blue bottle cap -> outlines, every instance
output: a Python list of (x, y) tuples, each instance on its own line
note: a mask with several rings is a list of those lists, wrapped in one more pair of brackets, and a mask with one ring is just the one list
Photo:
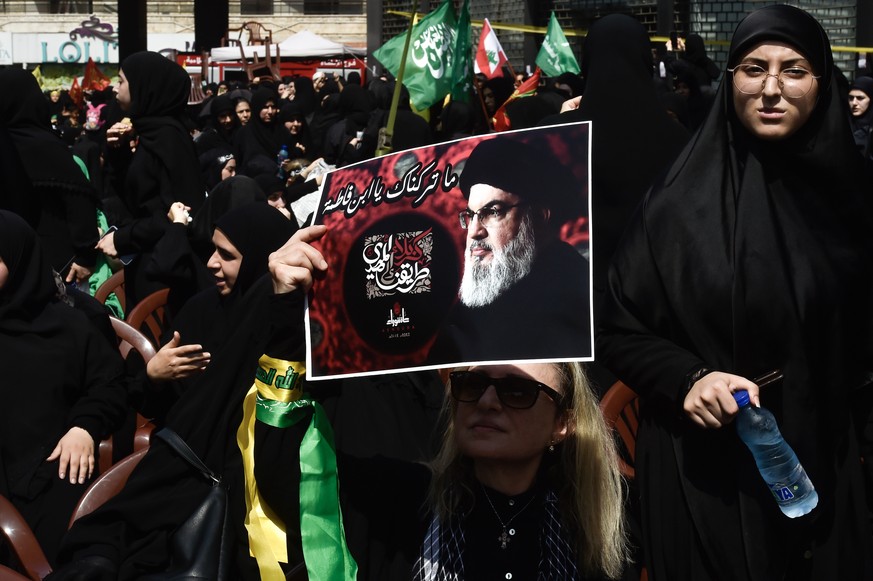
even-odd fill
[(750, 400), (749, 395), (747, 390), (738, 390), (732, 394), (735, 400), (740, 407), (743, 407), (750, 404)]

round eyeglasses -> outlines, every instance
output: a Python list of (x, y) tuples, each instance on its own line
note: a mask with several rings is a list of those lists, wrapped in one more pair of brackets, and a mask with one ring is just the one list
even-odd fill
[(493, 385), (498, 399), (503, 406), (515, 409), (529, 409), (535, 404), (540, 391), (544, 392), (561, 409), (564, 404), (564, 397), (549, 386), (531, 379), (517, 376), (508, 376), (500, 378), (494, 378), (478, 372), (470, 371), (457, 371), (450, 373), (451, 395), (455, 400), (465, 403), (477, 403), (489, 386)]
[(813, 75), (810, 71), (802, 67), (794, 66), (784, 69), (777, 74), (772, 74), (762, 67), (754, 64), (741, 64), (727, 70), (733, 75), (734, 86), (742, 93), (752, 95), (760, 94), (764, 89), (768, 78), (773, 77), (777, 79), (777, 83), (783, 95), (787, 98), (800, 98), (806, 95), (812, 88), (814, 80), (822, 77)]
[(514, 208), (525, 205), (522, 203), (511, 205), (493, 205), (484, 207), (479, 210), (474, 212), (468, 208), (459, 213), (459, 219), (461, 228), (465, 230), (471, 227), (474, 218), (478, 217), (481, 227), (488, 227), (501, 220)]

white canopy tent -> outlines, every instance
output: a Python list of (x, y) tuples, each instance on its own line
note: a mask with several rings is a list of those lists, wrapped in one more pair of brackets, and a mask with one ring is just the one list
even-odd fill
[[(270, 45), (270, 53), (273, 58), (278, 54), (281, 58), (307, 58), (311, 59), (348, 56), (361, 57), (367, 54), (365, 49), (351, 47), (328, 39), (306, 30), (304, 30), (288, 37), (277, 45)], [(213, 61), (237, 61), (241, 59), (240, 46), (229, 46), (212, 48), (211, 57)], [(242, 47), (247, 59), (257, 57), (263, 59), (266, 55), (267, 47), (262, 45), (250, 45)]]

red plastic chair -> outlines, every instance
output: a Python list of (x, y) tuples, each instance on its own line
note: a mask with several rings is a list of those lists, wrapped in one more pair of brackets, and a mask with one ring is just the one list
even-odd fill
[[(0, 565), (0, 580), (13, 579), (29, 579), (33, 581), (40, 581), (52, 571), (43, 551), (29, 526), (14, 505), (5, 497), (0, 494), (0, 533), (24, 571), (24, 576)], [(88, 487), (74, 510), (68, 526), (72, 526), (76, 520), (94, 511), (121, 490), (135, 467), (147, 453), (147, 449), (143, 448), (121, 460), (100, 476)]]
[(114, 292), (119, 301), (123, 312), (126, 312), (124, 285), (125, 280), (123, 269), (116, 272), (100, 285), (95, 292), (94, 298), (104, 305), (109, 294)]
[(635, 446), (639, 424), (639, 395), (621, 381), (617, 381), (606, 393), (601, 400), (600, 405), (601, 410), (608, 427), (617, 431), (624, 445), (629, 463), (623, 458), (619, 457), (620, 471), (625, 477), (631, 479), (635, 478), (635, 471), (633, 465), (635, 457)]
[(156, 348), (160, 348), (160, 341), (162, 333), (167, 323), (165, 309), (168, 299), (169, 289), (162, 289), (151, 294), (140, 301), (127, 315), (127, 323), (132, 327), (146, 336)]
[(82, 496), (73, 512), (69, 525), (70, 527), (78, 519), (91, 513), (119, 492), (125, 485), (131, 473), (148, 451), (147, 446), (124, 458), (115, 464), (93, 482)]
[(0, 531), (6, 544), (21, 565), (26, 577), (34, 581), (40, 581), (52, 571), (45, 555), (29, 526), (14, 505), (4, 496), (0, 494)]
[[(119, 351), (125, 360), (132, 350), (138, 351), (146, 365), (156, 352), (155, 348), (145, 336), (127, 323), (111, 316), (110, 320), (119, 342)], [(155, 426), (147, 419), (137, 413), (133, 444), (133, 451), (141, 450), (149, 445), (151, 433), (155, 430)], [(102, 475), (113, 465), (113, 435), (99, 442), (99, 470)]]

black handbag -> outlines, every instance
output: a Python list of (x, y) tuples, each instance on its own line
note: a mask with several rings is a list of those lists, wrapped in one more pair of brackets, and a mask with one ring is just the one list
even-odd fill
[(232, 545), (232, 533), (228, 517), (227, 492), (221, 481), (191, 449), (179, 435), (166, 426), (152, 435), (162, 440), (213, 484), (202, 503), (171, 536), (171, 561), (167, 571), (142, 577), (140, 581), (176, 581), (202, 579), (213, 581), (225, 581), (229, 579), (229, 575)]

